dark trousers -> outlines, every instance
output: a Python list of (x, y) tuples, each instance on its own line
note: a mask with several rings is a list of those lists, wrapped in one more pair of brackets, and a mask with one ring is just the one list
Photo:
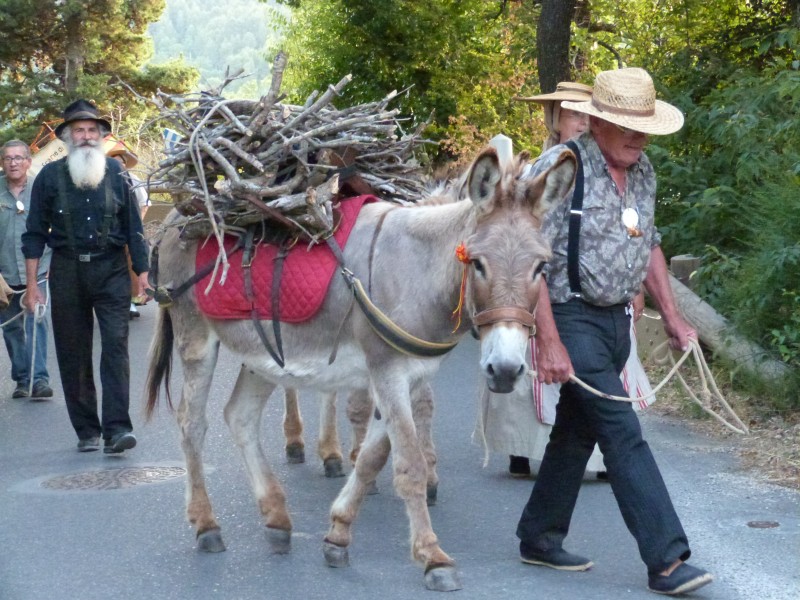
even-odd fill
[[(130, 285), (125, 254), (121, 248), (107, 252), (103, 257), (93, 257), (90, 262), (81, 262), (67, 254), (55, 252), (52, 259), (50, 280), (53, 334), (57, 358), (69, 417), (80, 440), (101, 435), (107, 440), (117, 433), (133, 431), (129, 413), (129, 370), (128, 341)], [(102, 387), (102, 427), (97, 411), (97, 397), (93, 375), (92, 356), (94, 315), (97, 317), (101, 338), (100, 380)]]
[[(650, 572), (661, 572), (679, 558), (685, 560), (690, 554), (688, 542), (649, 446), (643, 439), (640, 424), (631, 403), (603, 399), (572, 383), (562, 385), (556, 418), (535, 484), (517, 528), (517, 535), (526, 545), (539, 550), (560, 548), (567, 534), (586, 465), (596, 442), (602, 451), (611, 487), (626, 525), (636, 540), (641, 557)], [(628, 397), (618, 377), (630, 352), (629, 319), (624, 306), (596, 307), (578, 300), (552, 306), (558, 331), (572, 361), (577, 377), (597, 389), (613, 395)]]

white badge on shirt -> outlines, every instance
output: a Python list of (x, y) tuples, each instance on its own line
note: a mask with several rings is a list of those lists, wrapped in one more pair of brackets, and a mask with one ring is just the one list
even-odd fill
[(23, 214), (25, 211), (25, 207), (22, 201), (18, 200), (17, 199), (16, 204), (17, 214)]
[(640, 237), (643, 235), (642, 231), (638, 229), (639, 219), (639, 214), (637, 209), (633, 208), (625, 208), (622, 212), (622, 224), (626, 227), (628, 235), (631, 237)]

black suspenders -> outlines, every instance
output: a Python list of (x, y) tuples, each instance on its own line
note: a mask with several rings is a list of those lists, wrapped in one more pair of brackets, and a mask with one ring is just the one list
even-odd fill
[[(66, 161), (58, 169), (58, 187), (60, 207), (64, 219), (65, 231), (67, 237), (69, 250), (75, 255), (77, 255), (74, 230), (66, 191), (67, 185), (67, 171), (68, 167)], [(105, 199), (104, 214), (102, 228), (98, 237), (98, 248), (100, 252), (105, 251), (107, 244), (107, 240), (114, 214), (114, 202), (110, 176), (107, 173), (104, 182)]]
[(581, 289), (579, 271), (579, 245), (581, 221), (584, 192), (584, 176), (583, 165), (580, 152), (576, 143), (571, 140), (565, 144), (575, 155), (577, 163), (576, 178), (570, 209), (567, 252), (567, 267), (570, 290), (572, 297), (580, 298), (581, 294)]

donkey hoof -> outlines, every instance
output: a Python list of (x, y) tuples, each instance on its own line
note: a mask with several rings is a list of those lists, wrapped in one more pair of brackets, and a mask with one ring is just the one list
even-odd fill
[(204, 552), (215, 553), (226, 551), (225, 545), (222, 539), (220, 528), (214, 528), (197, 534), (197, 549)]
[(323, 551), (327, 565), (330, 567), (336, 568), (349, 567), (349, 553), (347, 547), (338, 546), (326, 540), (323, 543)]
[(453, 591), (463, 589), (455, 567), (448, 565), (430, 567), (425, 574), (425, 584), (427, 589), (434, 591)]
[(427, 486), (426, 496), (427, 506), (434, 506), (436, 505), (438, 490), (438, 485), (435, 484)]
[(268, 527), (266, 528), (267, 538), (271, 552), (275, 554), (288, 554), (291, 550), (291, 532), (286, 530)]
[(305, 459), (304, 446), (296, 443), (294, 444), (286, 445), (285, 451), (288, 464), (297, 464), (304, 463)]
[(343, 477), (345, 474), (341, 458), (329, 458), (324, 460), (324, 464), (325, 476), (328, 478), (332, 478)]

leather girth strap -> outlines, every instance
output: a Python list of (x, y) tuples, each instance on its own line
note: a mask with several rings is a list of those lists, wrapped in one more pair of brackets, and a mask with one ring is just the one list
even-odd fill
[(441, 343), (431, 342), (415, 337), (398, 326), (376, 306), (371, 301), (361, 282), (346, 266), (342, 251), (335, 239), (329, 237), (326, 241), (336, 257), (341, 269), (341, 273), (354, 295), (355, 300), (361, 309), (375, 333), (387, 344), (398, 351), (411, 356), (420, 357), (435, 357), (444, 355), (455, 347), (458, 342)]
[(274, 261), (271, 291), (271, 300), (273, 333), (275, 340), (274, 348), (267, 337), (259, 317), (252, 278), (251, 267), (255, 252), (255, 226), (250, 226), (246, 232), (242, 260), (243, 277), (246, 297), (250, 305), (251, 320), (263, 345), (274, 361), (283, 369), (285, 362), (285, 358), (283, 353), (280, 323), (280, 284), (283, 266), (285, 259), (288, 254), (289, 246), (285, 243), (281, 243)]

